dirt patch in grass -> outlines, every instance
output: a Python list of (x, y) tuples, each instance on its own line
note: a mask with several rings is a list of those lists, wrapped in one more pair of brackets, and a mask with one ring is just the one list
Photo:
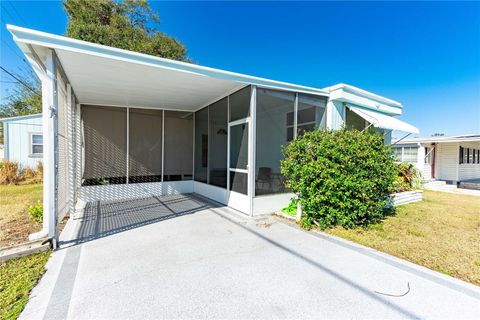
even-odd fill
[(0, 263), (0, 319), (16, 319), (24, 308), (28, 300), (30, 292), (36, 284), (45, 271), (45, 265), (52, 251), (48, 251), (14, 259)]
[(41, 230), (42, 225), (33, 221), (29, 216), (27, 210), (27, 206), (42, 200), (42, 184), (34, 184), (32, 185), (4, 185), (0, 186), (0, 247), (4, 247), (28, 241), (28, 235)]
[(387, 218), (382, 224), (378, 224), (366, 229), (358, 229), (346, 230), (342, 228), (336, 228), (324, 231), (330, 234), (338, 236), (410, 261), (480, 286), (480, 197), (430, 191), (424, 190), (424, 201), (398, 207), (396, 215)]

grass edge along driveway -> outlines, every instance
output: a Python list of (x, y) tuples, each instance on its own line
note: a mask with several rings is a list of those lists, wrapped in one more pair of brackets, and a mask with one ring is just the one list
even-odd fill
[(325, 232), (355, 242), (449, 275), (480, 286), (480, 197), (424, 190), (424, 199), (420, 202), (399, 206), (396, 215), (388, 217), (381, 223), (367, 228), (360, 228), (347, 230), (339, 227), (323, 231)]
[(23, 257), (13, 259), (0, 263), (0, 319), (17, 319), (28, 301), (31, 290), (35, 287), (39, 280), (46, 270), (45, 266), (52, 251), (49, 251), (38, 253)]

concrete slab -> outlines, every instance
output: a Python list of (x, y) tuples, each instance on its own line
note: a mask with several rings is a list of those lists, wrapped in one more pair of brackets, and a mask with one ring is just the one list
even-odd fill
[(66, 319), (209, 318), (382, 318), (480, 318), (480, 288), (367, 248), (320, 234), (306, 232), (273, 217), (251, 219), (231, 209), (214, 204), (191, 195), (183, 195), (158, 198), (150, 198), (135, 202), (90, 204), (83, 219), (69, 221), (63, 240), (62, 249), (54, 253), (47, 266), (48, 270), (34, 291), (20, 319)]

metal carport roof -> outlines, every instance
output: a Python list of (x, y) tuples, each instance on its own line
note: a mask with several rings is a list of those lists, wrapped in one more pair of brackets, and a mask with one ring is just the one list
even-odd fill
[(278, 89), (328, 96), (327, 92), (320, 89), (256, 77), (152, 56), (65, 37), (11, 25), (7, 25), (7, 29), (11, 32), (15, 41), (26, 55), (30, 62), (42, 60), (48, 49), (54, 49), (80, 103), (87, 104), (98, 104), (158, 108), (191, 111), (196, 110), (216, 100), (249, 84)]

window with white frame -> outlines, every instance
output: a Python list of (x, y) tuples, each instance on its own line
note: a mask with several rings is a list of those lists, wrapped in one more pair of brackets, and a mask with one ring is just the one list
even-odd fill
[(402, 158), (403, 162), (417, 162), (418, 147), (404, 147), (403, 154)]
[(402, 149), (404, 148), (400, 147), (395, 147), (392, 149), (395, 160), (395, 161), (399, 162), (402, 162)]
[(393, 154), (397, 162), (417, 162), (418, 152), (418, 147), (414, 146), (406, 146), (402, 147), (400, 146), (396, 146), (392, 148)]
[(31, 133), (30, 136), (30, 155), (33, 156), (42, 156), (43, 154), (43, 134), (39, 133)]

